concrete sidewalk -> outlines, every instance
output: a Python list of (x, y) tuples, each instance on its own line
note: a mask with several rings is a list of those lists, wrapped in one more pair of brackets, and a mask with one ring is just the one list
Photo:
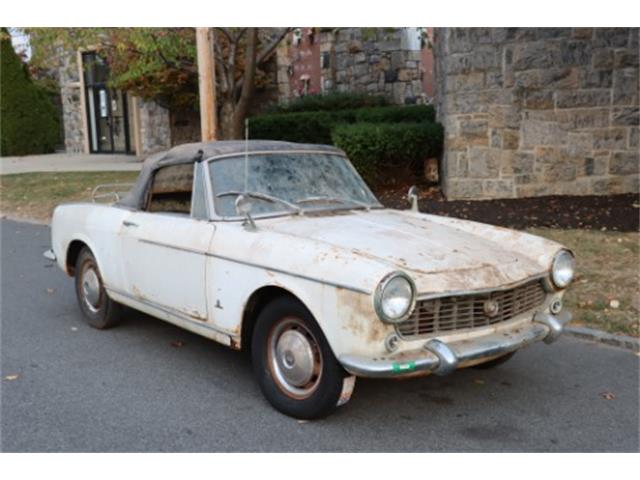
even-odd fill
[(113, 154), (76, 154), (56, 153), (41, 155), (0, 157), (0, 174), (12, 174), (34, 172), (61, 172), (84, 171), (137, 171), (141, 169), (143, 159), (133, 155)]

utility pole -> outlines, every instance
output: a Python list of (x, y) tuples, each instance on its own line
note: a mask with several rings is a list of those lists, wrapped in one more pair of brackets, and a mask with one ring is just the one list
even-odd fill
[(213, 29), (210, 27), (196, 27), (197, 64), (198, 66), (199, 90), (201, 129), (201, 137), (202, 141), (212, 141), (217, 140), (216, 121), (216, 97), (215, 74), (214, 37)]

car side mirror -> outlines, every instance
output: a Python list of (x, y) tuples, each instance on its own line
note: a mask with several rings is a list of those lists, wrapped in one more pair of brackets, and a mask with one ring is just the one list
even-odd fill
[(410, 206), (410, 210), (414, 212), (418, 212), (418, 190), (416, 186), (414, 184), (409, 190), (407, 195), (407, 199), (410, 203), (411, 207)]
[(235, 202), (235, 206), (237, 214), (244, 217), (243, 226), (250, 230), (256, 230), (256, 226), (250, 214), (252, 209), (252, 203), (249, 197), (242, 195), (237, 195)]

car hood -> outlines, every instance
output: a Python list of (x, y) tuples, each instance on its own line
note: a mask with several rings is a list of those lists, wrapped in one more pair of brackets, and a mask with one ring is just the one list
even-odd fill
[(430, 292), (484, 288), (516, 282), (546, 272), (551, 259), (560, 246), (553, 242), (519, 232), (474, 222), (412, 212), (383, 209), (379, 210), (351, 212), (340, 214), (288, 217), (259, 222), (259, 228), (290, 238), (289, 245), (294, 246), (296, 242), (311, 241), (324, 245), (324, 250), (333, 253), (335, 258), (351, 258), (377, 263), (388, 271), (403, 270), (413, 277), (420, 292)]

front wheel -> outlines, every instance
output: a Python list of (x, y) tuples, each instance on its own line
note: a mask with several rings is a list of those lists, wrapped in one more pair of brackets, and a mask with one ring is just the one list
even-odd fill
[(353, 389), (355, 377), (350, 377), (342, 368), (333, 354), (321, 330), (310, 313), (301, 303), (290, 297), (281, 297), (268, 304), (258, 317), (252, 339), (252, 358), (255, 375), (263, 393), (274, 408), (287, 415), (301, 419), (311, 419), (326, 416), (348, 400)]

